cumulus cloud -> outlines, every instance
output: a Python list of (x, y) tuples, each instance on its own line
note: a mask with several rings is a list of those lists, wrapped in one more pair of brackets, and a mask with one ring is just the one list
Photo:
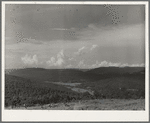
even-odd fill
[(146, 66), (142, 63), (143, 64), (129, 64), (127, 63), (123, 64), (119, 63), (115, 63), (104, 61), (100, 62), (96, 61), (96, 63), (91, 65), (90, 68), (104, 67), (143, 67)]
[(65, 30), (69, 30), (71, 29), (63, 28), (53, 28), (52, 30), (64, 31)]
[(55, 64), (55, 66), (61, 66), (64, 62), (65, 61), (61, 58), (58, 58)]
[(76, 67), (82, 68), (87, 66), (84, 64), (84, 60), (82, 60), (77, 64), (79, 65)]
[(74, 66), (70, 64), (65, 67), (67, 68), (72, 68)]
[(96, 61), (96, 63), (92, 65), (91, 64), (91, 68), (104, 67), (114, 66), (118, 66), (120, 64), (118, 63), (113, 63), (105, 61), (100, 62)]
[(55, 59), (55, 57), (51, 57), (50, 60), (49, 59), (46, 63), (49, 65), (47, 66), (60, 66), (65, 62), (64, 59), (64, 51), (62, 49), (57, 55)]
[(130, 65), (127, 63), (123, 64), (119, 67), (125, 67)]
[(78, 51), (73, 54), (77, 55), (81, 54), (84, 49), (86, 49), (86, 47), (84, 46), (79, 49), (78, 50)]
[(96, 49), (94, 48), (98, 47), (98, 45), (94, 45), (96, 44), (92, 45), (93, 46), (89, 49), (91, 50)]
[(68, 59), (71, 61), (75, 59), (72, 57)]
[(57, 58), (65, 57), (64, 56), (64, 51), (62, 50), (57, 54)]
[(54, 65), (56, 61), (54, 57), (51, 57), (50, 60), (49, 59), (46, 63), (50, 66), (53, 66)]
[(143, 63), (141, 64), (134, 64), (128, 65), (130, 64), (124, 64), (120, 66), (122, 67), (127, 67), (125, 66), (132, 67), (145, 67), (145, 64)]
[(21, 58), (22, 62), (27, 65), (31, 65), (36, 64), (37, 65), (38, 64), (38, 60), (37, 55), (29, 56), (27, 53), (25, 56)]
[(145, 64), (143, 63), (139, 65), (137, 64), (135, 64), (139, 67), (145, 67)]
[(79, 48), (77, 52), (73, 53), (76, 55), (80, 55), (84, 53), (88, 53), (91, 49), (91, 51), (97, 47), (99, 46), (95, 44), (94, 43), (91, 47), (91, 48), (83, 46), (84, 47)]

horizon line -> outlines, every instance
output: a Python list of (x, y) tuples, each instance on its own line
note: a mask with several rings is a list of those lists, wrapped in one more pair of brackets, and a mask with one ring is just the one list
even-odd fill
[(91, 69), (104, 68), (114, 68), (112, 67), (117, 68), (145, 68), (145, 66), (101, 66), (103, 67), (89, 68), (47, 68), (33, 67), (19, 68), (5, 68), (5, 70), (18, 69), (48, 69), (46, 70), (51, 69), (79, 69), (77, 70), (81, 69), (81, 70), (85, 69), (83, 70), (88, 69), (88, 70)]

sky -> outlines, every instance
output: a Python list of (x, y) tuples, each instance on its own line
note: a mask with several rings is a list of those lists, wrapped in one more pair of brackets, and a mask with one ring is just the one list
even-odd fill
[(101, 67), (108, 67), (112, 66), (121, 67), (129, 66), (134, 67), (141, 67), (145, 65), (145, 9), (144, 5), (64, 5), (54, 4), (56, 5), (48, 4), (7, 4), (5, 8), (5, 68), (7, 69), (30, 68), (31, 67), (52, 69), (57, 68), (72, 68), (87, 69)]

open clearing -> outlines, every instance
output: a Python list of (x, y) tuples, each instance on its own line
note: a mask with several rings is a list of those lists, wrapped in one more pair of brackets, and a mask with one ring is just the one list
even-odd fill
[[(62, 103), (49, 104), (41, 106), (39, 105), (34, 106), (25, 108), (23, 107), (18, 107), (12, 109), (14, 110), (20, 110), (18, 109), (23, 110), (21, 109), (30, 110), (145, 110), (145, 99), (135, 99), (137, 100), (133, 99), (98, 99), (96, 100), (85, 100), (76, 102)], [(9, 110), (13, 108), (10, 107), (5, 108)]]

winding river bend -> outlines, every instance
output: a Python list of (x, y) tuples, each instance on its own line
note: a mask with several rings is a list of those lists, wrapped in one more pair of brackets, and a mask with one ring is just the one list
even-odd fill
[(92, 95), (94, 94), (94, 91), (90, 90), (91, 89), (86, 89), (75, 87), (82, 84), (80, 83), (71, 83), (57, 82), (53, 82), (45, 81), (45, 82), (59, 85), (62, 85), (72, 90), (73, 91), (80, 93), (84, 93), (87, 92)]

